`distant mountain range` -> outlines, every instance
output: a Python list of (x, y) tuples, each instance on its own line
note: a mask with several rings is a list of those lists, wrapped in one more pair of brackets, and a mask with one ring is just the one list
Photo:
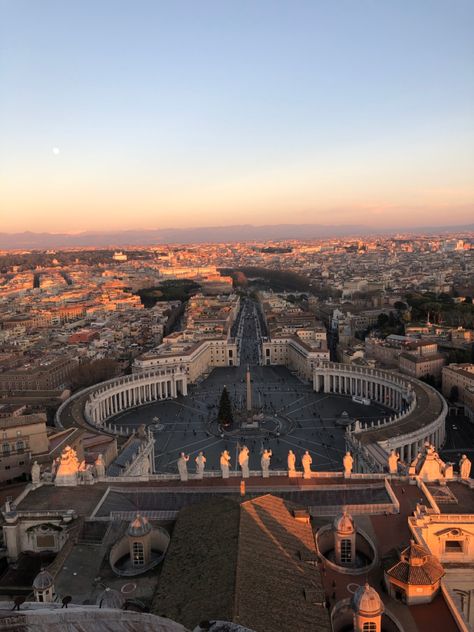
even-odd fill
[(0, 249), (43, 249), (77, 247), (116, 247), (157, 245), (177, 243), (199, 243), (253, 241), (296, 239), (304, 240), (351, 236), (388, 235), (397, 233), (422, 234), (437, 234), (445, 232), (465, 232), (474, 231), (474, 224), (456, 226), (378, 229), (363, 225), (278, 224), (257, 226), (244, 225), (192, 228), (179, 229), (173, 228), (150, 230), (134, 230), (95, 232), (85, 232), (73, 234), (23, 232), (19, 233), (0, 233)]

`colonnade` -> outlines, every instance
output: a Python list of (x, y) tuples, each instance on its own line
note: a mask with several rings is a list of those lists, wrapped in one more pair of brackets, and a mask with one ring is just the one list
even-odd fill
[(387, 457), (392, 449), (399, 453), (401, 463), (409, 465), (427, 442), (439, 449), (445, 441), (445, 420), (447, 413), (447, 405), (441, 394), (431, 387), (417, 380), (397, 375), (388, 371), (329, 362), (324, 362), (314, 369), (314, 389), (318, 391), (366, 398), (393, 409), (394, 414), (386, 418), (362, 423), (357, 421), (346, 433), (347, 448), (353, 451), (355, 470), (360, 472), (383, 471), (387, 461)]
[(411, 402), (413, 395), (410, 384), (402, 379), (379, 370), (329, 362), (315, 368), (313, 378), (313, 387), (316, 392), (324, 391), (326, 393), (330, 393), (362, 397), (375, 401), (395, 411), (400, 412)]
[(99, 387), (90, 394), (86, 402), (84, 410), (87, 421), (95, 425), (102, 425), (106, 420), (123, 411), (141, 405), (164, 399), (175, 398), (179, 395), (187, 396), (187, 375), (184, 369), (165, 369), (154, 372), (145, 372), (122, 377), (102, 383)]
[(439, 448), (443, 445), (445, 438), (445, 428), (444, 424), (440, 425), (438, 424), (436, 429), (432, 430), (426, 429), (422, 434), (422, 438), (411, 440), (409, 436), (404, 437), (404, 444), (399, 446), (395, 446), (395, 442), (391, 442), (392, 447), (399, 453), (400, 460), (408, 464), (410, 464), (417, 454), (423, 451), (423, 447), (425, 443), (429, 443)]

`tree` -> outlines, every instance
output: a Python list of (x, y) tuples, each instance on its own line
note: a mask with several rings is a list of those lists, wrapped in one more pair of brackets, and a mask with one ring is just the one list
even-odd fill
[(407, 304), (402, 301), (396, 301), (394, 304), (395, 309), (400, 310), (398, 311), (403, 311), (407, 310), (408, 307)]
[(92, 385), (112, 378), (116, 376), (119, 370), (119, 363), (112, 359), (105, 358), (85, 363), (78, 366), (72, 371), (69, 377), (69, 381), (73, 390), (87, 387)]
[(222, 426), (226, 428), (230, 428), (233, 423), (232, 408), (229, 395), (226, 387), (224, 386), (221, 396), (219, 406), (218, 417), (218, 421)]
[(381, 313), (378, 317), (377, 321), (377, 325), (380, 327), (381, 327), (385, 326), (388, 322), (389, 321), (389, 317), (384, 313)]

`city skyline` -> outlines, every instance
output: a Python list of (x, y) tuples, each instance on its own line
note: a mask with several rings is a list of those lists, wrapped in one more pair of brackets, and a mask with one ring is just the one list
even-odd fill
[(0, 152), (2, 232), (42, 231), (71, 233), (109, 230), (185, 228), (242, 224), (368, 224), (375, 229), (469, 223), (474, 215), (473, 152), (474, 129), (472, 111), (474, 84), (470, 62), (474, 48), (469, 31), (474, 9), (470, 3), (459, 1), (449, 7), (441, 2), (390, 5), (301, 2), (296, 12), (290, 2), (229, 5), (214, 2), (173, 4), (141, 2), (137, 11), (122, 3), (74, 3), (62, 6), (46, 1), (38, 5), (26, 1), (2, 3), (2, 63), (0, 73), (4, 97), (0, 106), (2, 145)]

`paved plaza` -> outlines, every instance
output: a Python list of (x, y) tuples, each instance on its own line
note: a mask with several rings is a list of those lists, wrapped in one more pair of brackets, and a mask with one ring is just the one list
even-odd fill
[(222, 450), (228, 449), (232, 457), (231, 469), (237, 469), (237, 454), (240, 445), (246, 444), (250, 450), (250, 470), (259, 470), (261, 454), (264, 448), (270, 448), (273, 453), (271, 469), (286, 469), (288, 452), (291, 448), (297, 456), (297, 469), (301, 469), (301, 457), (307, 448), (313, 459), (312, 469), (322, 471), (341, 470), (345, 448), (344, 435), (344, 426), (336, 425), (345, 410), (351, 419), (368, 420), (389, 414), (388, 410), (377, 404), (368, 406), (354, 403), (350, 397), (315, 393), (310, 385), (302, 383), (284, 367), (251, 367), (253, 404), (255, 409), (263, 411), (267, 418), (274, 418), (279, 422), (267, 431), (240, 431), (236, 429), (222, 437), (215, 423), (220, 395), (226, 384), (234, 408), (245, 408), (245, 366), (215, 369), (202, 383), (190, 387), (188, 396), (154, 403), (125, 412), (114, 419), (114, 424), (126, 426), (151, 425), (155, 430), (155, 471), (159, 473), (177, 473), (177, 460), (182, 451), (190, 455), (189, 471), (194, 471), (194, 460), (199, 451), (203, 451), (207, 459), (206, 470), (219, 470), (219, 457)]
[[(238, 470), (238, 450), (244, 444), (250, 449), (249, 470), (261, 470), (261, 455), (264, 449), (272, 449), (271, 469), (286, 469), (288, 450), (293, 450), (297, 458), (297, 469), (301, 469), (301, 458), (305, 450), (309, 451), (313, 460), (312, 469), (319, 471), (342, 470), (342, 459), (345, 452), (344, 427), (341, 423), (341, 414), (348, 413), (348, 419), (366, 421), (391, 414), (390, 410), (378, 404), (368, 406), (356, 403), (349, 397), (314, 392), (311, 384), (304, 384), (284, 366), (259, 366), (262, 337), (266, 332), (259, 305), (250, 299), (243, 299), (242, 306), (233, 329), (239, 346), (240, 366), (214, 369), (209, 376), (198, 384), (189, 386), (187, 396), (153, 403), (127, 411), (115, 417), (113, 423), (130, 428), (143, 424), (153, 427), (155, 436), (155, 472), (160, 473), (177, 473), (177, 461), (182, 451), (190, 456), (188, 468), (191, 473), (195, 468), (194, 459), (201, 450), (207, 459), (206, 470), (219, 471), (219, 455), (225, 448), (231, 455), (231, 470)], [(258, 430), (242, 430), (236, 422), (231, 432), (222, 433), (216, 422), (219, 402), (223, 387), (227, 387), (236, 416), (246, 408), (246, 366), (251, 366), (252, 406), (255, 413), (263, 413), (265, 419)]]

